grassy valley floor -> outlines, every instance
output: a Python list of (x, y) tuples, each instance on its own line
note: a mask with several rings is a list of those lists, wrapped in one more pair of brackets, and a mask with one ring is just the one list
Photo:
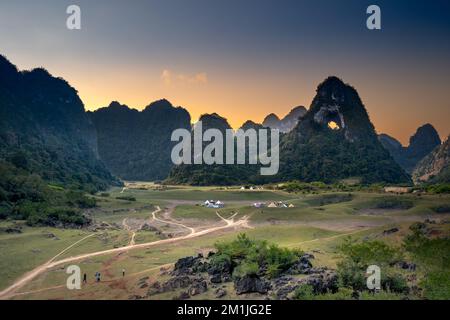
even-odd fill
[[(358, 192), (344, 193), (293, 194), (280, 191), (227, 189), (208, 187), (169, 187), (161, 190), (145, 184), (127, 188), (114, 188), (106, 194), (96, 196), (98, 207), (88, 210), (94, 222), (88, 229), (61, 229), (46, 227), (28, 227), (20, 221), (0, 221), (0, 297), (4, 299), (132, 299), (137, 297), (147, 299), (171, 299), (179, 295), (178, 290), (147, 296), (148, 288), (156, 281), (160, 282), (169, 278), (169, 272), (177, 260), (183, 257), (209, 252), (217, 242), (230, 241), (236, 238), (238, 234), (245, 233), (252, 239), (269, 241), (282, 247), (297, 248), (314, 255), (313, 265), (335, 268), (339, 258), (337, 247), (350, 236), (355, 239), (376, 239), (392, 245), (399, 245), (412, 223), (426, 220), (435, 221), (438, 231), (450, 236), (450, 212), (435, 209), (450, 207), (450, 195), (393, 195), (381, 193)], [(66, 268), (74, 263), (89, 277), (81, 290), (67, 290), (66, 285)], [(266, 296), (253, 293), (237, 296), (230, 283), (222, 284), (228, 293), (223, 299), (261, 299)], [(253, 202), (282, 201), (293, 208), (254, 208)], [(205, 208), (198, 204), (208, 199), (225, 201), (225, 207), (218, 209)], [(191, 299), (214, 299), (213, 290), (208, 290)], [(102, 272), (102, 281), (98, 283), (93, 280), (95, 272)], [(397, 228), (396, 232), (383, 232)]]

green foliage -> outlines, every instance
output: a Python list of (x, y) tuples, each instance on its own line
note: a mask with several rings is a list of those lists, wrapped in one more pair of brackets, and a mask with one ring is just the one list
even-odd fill
[(125, 195), (123, 196), (118, 196), (115, 198), (119, 200), (132, 201), (136, 201), (136, 198), (132, 196), (129, 196)]
[(396, 197), (386, 197), (384, 198), (378, 199), (374, 207), (374, 208), (379, 209), (393, 209), (406, 210), (412, 208), (414, 205), (413, 201)]
[(96, 206), (96, 202), (95, 198), (91, 197), (87, 197), (83, 192), (70, 190), (66, 193), (67, 201), (65, 202), (71, 206), (77, 206), (82, 209), (93, 208)]
[(450, 213), (450, 204), (445, 204), (441, 205), (435, 206), (431, 208), (434, 212), (439, 213)]
[(310, 285), (302, 285), (296, 289), (294, 293), (293, 298), (297, 300), (314, 300), (317, 298), (315, 294), (314, 295), (314, 290), (312, 286)]
[(353, 197), (353, 195), (349, 193), (347, 194), (341, 194), (337, 193), (339, 194), (324, 194), (307, 201), (310, 205), (317, 206), (323, 206), (331, 204), (346, 202), (352, 201)]
[(165, 179), (173, 165), (171, 159), (171, 151), (176, 142), (171, 142), (171, 134), (175, 129), (184, 128), (189, 130), (191, 126), (189, 113), (184, 108), (175, 108), (167, 100), (161, 100), (153, 103), (140, 112), (114, 102), (108, 107), (99, 109), (88, 113), (96, 128), (98, 139), (99, 154), (101, 158), (115, 175), (127, 180), (150, 181)]
[(80, 210), (94, 207), (97, 204), (94, 198), (86, 196), (83, 192), (76, 190), (66, 190), (60, 187), (46, 184), (38, 175), (30, 175), (26, 170), (18, 168), (7, 162), (0, 161), (0, 219), (4, 219), (8, 218), (20, 220), (26, 220), (28, 225), (72, 226), (77, 227), (87, 224), (90, 220)]
[(410, 226), (411, 233), (404, 239), (404, 247), (411, 255), (413, 259), (421, 270), (425, 273), (424, 279), (420, 282), (420, 286), (424, 289), (423, 296), (428, 299), (442, 299), (446, 300), (450, 299), (450, 239), (447, 237), (439, 238), (427, 238), (427, 226), (422, 223), (416, 223)]
[(450, 270), (446, 270), (433, 271), (426, 274), (424, 280), (422, 280), (420, 284), (424, 291), (424, 296), (426, 299), (437, 300), (450, 300)]
[(269, 245), (266, 241), (254, 240), (249, 239), (246, 234), (239, 234), (236, 240), (230, 242), (218, 243), (216, 245), (217, 252), (210, 261), (214, 265), (221, 266), (225, 263), (231, 265), (233, 269), (233, 277), (241, 277), (245, 275), (255, 275), (262, 271), (261, 275), (271, 278), (275, 277), (292, 266), (299, 258), (303, 252), (296, 250), (292, 250), (285, 248), (281, 248), (273, 244)]
[(387, 292), (403, 293), (406, 294), (409, 292), (409, 288), (407, 284), (406, 280), (401, 274), (394, 272), (391, 269), (387, 268), (386, 269), (384, 273), (382, 273), (381, 282), (381, 287)]
[(366, 241), (357, 243), (352, 241), (349, 237), (344, 242), (340, 247), (340, 252), (347, 258), (359, 265), (367, 268), (370, 265), (375, 264), (381, 267), (393, 264), (401, 259), (401, 254), (398, 249), (391, 247), (383, 242), (379, 241)]
[(413, 256), (414, 260), (429, 271), (442, 270), (450, 269), (450, 238), (435, 238), (431, 239), (426, 236), (426, 225), (421, 223), (415, 223), (410, 228), (412, 233), (405, 238), (404, 243), (405, 249)]
[(381, 277), (382, 289), (400, 292), (405, 292), (406, 283), (397, 274), (392, 272), (391, 266), (400, 260), (402, 256), (399, 250), (391, 247), (380, 241), (368, 241), (357, 243), (348, 238), (344, 242), (339, 248), (340, 253), (343, 255), (343, 259), (338, 263), (337, 269), (340, 283), (344, 287), (349, 287), (357, 291), (362, 291), (367, 289), (365, 273), (369, 265), (378, 265), (383, 271)]
[(440, 184), (435, 184), (429, 185), (426, 187), (426, 191), (430, 193), (437, 194), (446, 194), (450, 193), (450, 183), (444, 183)]

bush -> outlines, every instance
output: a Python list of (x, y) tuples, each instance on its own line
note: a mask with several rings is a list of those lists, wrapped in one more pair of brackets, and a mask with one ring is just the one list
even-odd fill
[(386, 274), (382, 273), (381, 278), (381, 285), (384, 290), (388, 292), (401, 293), (406, 294), (409, 292), (409, 288), (406, 281), (403, 276), (397, 273), (391, 274)]
[(430, 209), (437, 213), (450, 213), (450, 204), (443, 204), (445, 205), (441, 205), (433, 207)]
[(448, 270), (444, 271), (440, 270), (441, 271), (429, 272), (426, 276), (421, 282), (420, 285), (424, 290), (423, 294), (426, 299), (437, 300), (450, 300), (450, 271)]
[(313, 287), (310, 285), (302, 285), (296, 289), (294, 293), (293, 298), (297, 300), (315, 300), (316, 298)]
[(132, 201), (136, 201), (136, 198), (132, 196), (119, 196), (115, 198), (119, 200)]
[(381, 199), (375, 204), (375, 208), (378, 209), (393, 209), (406, 210), (411, 208), (415, 205), (414, 204), (411, 200), (403, 199), (392, 197), (388, 197)]
[(237, 278), (241, 278), (247, 276), (255, 276), (258, 274), (259, 268), (258, 264), (255, 262), (242, 262), (241, 264), (236, 267), (233, 273), (233, 277)]
[(395, 275), (389, 277), (389, 271), (394, 264), (401, 260), (402, 256), (399, 250), (391, 247), (380, 241), (367, 241), (359, 243), (355, 243), (349, 238), (339, 247), (339, 251), (343, 255), (343, 259), (338, 264), (337, 269), (340, 285), (344, 287), (349, 287), (356, 291), (362, 291), (367, 290), (366, 277), (365, 273), (369, 265), (378, 265), (383, 271), (381, 275), (382, 285), (385, 281), (385, 288), (389, 287), (403, 292), (403, 285), (407, 283), (402, 281)]
[(67, 199), (67, 203), (71, 206), (76, 206), (83, 209), (92, 208), (96, 207), (96, 199), (92, 197), (88, 197), (83, 193), (79, 191), (68, 191), (66, 195)]
[[(299, 258), (303, 253), (298, 250), (292, 250), (285, 248), (280, 248), (275, 245), (269, 245), (266, 241), (252, 240), (245, 234), (240, 234), (235, 241), (220, 243), (216, 244), (217, 253), (211, 259), (211, 264), (219, 268), (226, 264), (232, 267), (234, 277), (241, 277), (244, 275), (257, 275), (265, 276), (272, 278), (289, 269)], [(264, 274), (259, 274), (261, 272)]]
[(448, 183), (444, 183), (446, 184), (441, 184), (431, 185), (427, 187), (427, 192), (431, 193), (440, 194), (445, 194), (450, 193), (450, 184)]

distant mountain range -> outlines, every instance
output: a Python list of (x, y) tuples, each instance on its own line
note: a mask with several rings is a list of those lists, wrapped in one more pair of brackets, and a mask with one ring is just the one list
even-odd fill
[(307, 111), (305, 107), (299, 106), (292, 109), (284, 118), (280, 119), (273, 113), (269, 114), (263, 121), (262, 126), (267, 127), (273, 129), (278, 129), (280, 132), (285, 133), (290, 132), (296, 126), (299, 121), (299, 119), (305, 115)]
[[(230, 184), (250, 182), (255, 183), (262, 183), (272, 181), (285, 181), (295, 179), (306, 181), (317, 181), (334, 182), (351, 177), (357, 177), (364, 183), (382, 182), (395, 183), (410, 183), (410, 178), (383, 147), (378, 140), (375, 130), (362, 103), (356, 90), (335, 77), (330, 77), (320, 84), (310, 109), (303, 115), (295, 128), (281, 137), (280, 146), (280, 171), (278, 175), (270, 177), (258, 175), (255, 166), (242, 166), (238, 175), (234, 174), (235, 166), (221, 166), (219, 171), (204, 165), (185, 165), (173, 168), (168, 180), (172, 183), (207, 184)], [(217, 122), (222, 126), (229, 127), (225, 119), (221, 118)], [(265, 125), (275, 125), (269, 123), (265, 120)]]
[(126, 180), (161, 180), (167, 177), (172, 167), (171, 152), (174, 145), (171, 141), (171, 135), (173, 131), (179, 128), (191, 129), (191, 119), (189, 113), (181, 107), (174, 107), (168, 100), (160, 100), (150, 104), (142, 112), (114, 102), (107, 107), (88, 113), (96, 129), (98, 145), (98, 153), (112, 173)]
[(445, 142), (441, 145), (437, 146), (433, 151), (420, 161), (416, 167), (413, 173), (413, 180), (417, 183), (423, 182), (442, 183), (450, 183), (450, 135)]
[[(261, 125), (250, 120), (241, 125), (243, 129), (253, 128), (258, 129), (267, 127), (280, 130), (280, 172), (274, 176), (260, 176), (258, 165), (225, 165), (220, 166), (192, 165), (173, 166), (170, 155), (174, 143), (169, 140), (173, 130), (180, 128), (191, 130), (191, 118), (187, 110), (173, 106), (168, 100), (161, 100), (151, 103), (141, 112), (116, 102), (93, 112), (85, 112), (83, 104), (74, 88), (62, 79), (53, 77), (43, 69), (22, 72), (0, 55), (0, 162), (8, 169), (10, 165), (29, 175), (36, 175), (49, 182), (94, 191), (120, 182), (114, 176), (128, 180), (165, 180), (172, 183), (185, 183), (201, 185), (214, 184), (262, 183), (292, 180), (335, 182), (347, 178), (359, 178), (361, 182), (410, 183), (410, 177), (405, 171), (411, 174), (416, 166), (415, 177), (434, 176), (438, 167), (445, 171), (448, 159), (439, 148), (441, 142), (435, 129), (429, 124), (422, 126), (411, 139), (409, 147), (402, 147), (398, 141), (387, 135), (377, 135), (359, 95), (354, 88), (335, 77), (329, 77), (318, 86), (317, 93), (308, 110), (302, 106), (294, 108), (281, 120), (274, 114), (268, 115)], [(202, 115), (203, 131), (208, 128), (231, 129), (227, 120), (215, 113)]]
[(83, 104), (74, 88), (62, 79), (53, 77), (45, 70), (40, 68), (30, 71), (19, 72), (16, 67), (5, 58), (0, 55), (0, 160), (20, 168), (32, 175), (37, 175), (48, 181), (58, 184), (73, 186), (77, 188), (92, 190), (104, 189), (117, 181), (98, 158), (95, 128), (85, 112)]
[(408, 147), (403, 147), (399, 141), (389, 135), (383, 134), (379, 135), (379, 139), (383, 146), (389, 151), (392, 156), (402, 167), (405, 170), (409, 173), (412, 173), (418, 163), (435, 148), (441, 144), (441, 140), (435, 128), (430, 124), (425, 124), (417, 129), (416, 133), (410, 138), (410, 142)]

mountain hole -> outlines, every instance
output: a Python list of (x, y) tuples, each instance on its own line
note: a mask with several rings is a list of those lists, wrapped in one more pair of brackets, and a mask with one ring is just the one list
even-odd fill
[(328, 123), (328, 127), (333, 130), (339, 130), (340, 128), (340, 126), (334, 121), (329, 121)]

